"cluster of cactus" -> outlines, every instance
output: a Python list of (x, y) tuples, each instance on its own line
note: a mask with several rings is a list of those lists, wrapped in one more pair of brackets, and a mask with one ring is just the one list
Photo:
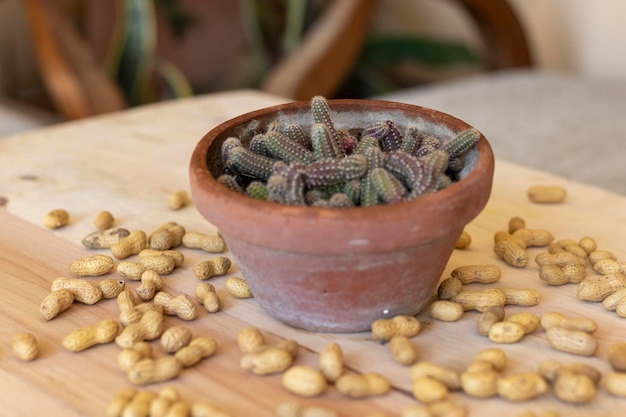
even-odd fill
[(221, 154), (225, 172), (216, 179), (224, 186), (255, 198), (291, 205), (305, 205), (319, 207), (337, 207), (370, 206), (404, 201), (442, 189), (458, 179), (458, 174), (463, 167), (463, 153), (475, 146), (481, 134), (475, 129), (467, 129), (445, 143), (410, 126), (403, 135), (391, 119), (361, 129), (339, 129), (334, 125), (328, 103), (324, 97), (316, 96), (311, 99), (312, 123), (309, 134), (299, 125), (280, 126), (277, 122), (269, 123), (264, 132), (255, 134), (246, 148), (238, 137), (229, 137), (222, 143)]

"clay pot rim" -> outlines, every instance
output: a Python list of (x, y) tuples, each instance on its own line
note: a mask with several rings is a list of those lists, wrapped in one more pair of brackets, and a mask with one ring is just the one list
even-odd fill
[[(493, 174), (494, 160), (492, 149), (483, 135), (476, 147), (478, 155), (475, 166), (465, 177), (442, 190), (407, 201), (370, 207), (330, 208), (302, 206), (291, 206), (278, 203), (259, 200), (233, 191), (219, 183), (211, 173), (208, 164), (207, 155), (213, 141), (235, 127), (247, 124), (252, 120), (261, 118), (280, 112), (287, 112), (311, 106), (307, 100), (276, 105), (245, 113), (217, 125), (202, 137), (193, 152), (189, 168), (192, 194), (195, 200), (202, 194), (211, 196), (211, 208), (207, 209), (198, 208), (211, 222), (225, 233), (233, 233), (242, 238), (245, 229), (254, 225), (254, 219), (264, 219), (257, 227), (265, 227), (266, 231), (276, 230), (277, 224), (289, 224), (293, 222), (308, 224), (313, 228), (323, 223), (349, 223), (378, 222), (382, 228), (391, 223), (404, 222), (415, 222), (417, 217), (428, 216), (436, 209), (444, 210), (458, 208), (463, 205), (469, 194), (478, 189), (488, 175), (491, 180)], [(473, 127), (454, 116), (429, 108), (402, 103), (378, 100), (354, 99), (345, 100), (328, 100), (331, 110), (338, 112), (356, 107), (376, 111), (399, 111), (403, 113), (418, 113), (420, 117), (439, 122), (461, 131)], [(236, 207), (249, 215), (252, 219), (242, 219), (241, 225), (224, 224), (220, 221), (218, 211), (227, 210)], [(468, 213), (468, 217), (472, 218), (479, 213)], [(215, 216), (207, 216), (205, 211), (211, 211)]]

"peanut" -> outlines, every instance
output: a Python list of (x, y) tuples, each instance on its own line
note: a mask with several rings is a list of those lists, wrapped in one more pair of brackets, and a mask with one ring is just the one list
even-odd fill
[(338, 344), (333, 342), (325, 346), (321, 351), (319, 357), (319, 367), (320, 371), (324, 376), (328, 382), (333, 383), (343, 374), (344, 368), (343, 352), (341, 348)]
[(599, 383), (602, 374), (595, 368), (589, 365), (583, 363), (577, 362), (566, 364), (562, 364), (555, 360), (543, 360), (539, 365), (539, 373), (548, 381), (554, 383), (562, 372), (566, 372), (585, 375), (595, 384)]
[(125, 388), (117, 393), (107, 406), (106, 411), (106, 417), (118, 417), (122, 416), (122, 413), (125, 408), (136, 395), (137, 395), (138, 391), (133, 388)]
[[(216, 406), (205, 402), (196, 402), (191, 404), (190, 417), (232, 417), (232, 414), (231, 414)], [(326, 417), (326, 416), (319, 416), (322, 417)], [(327, 416), (330, 417), (334, 416)]]
[(163, 313), (157, 309), (151, 309), (144, 313), (139, 322), (129, 324), (115, 339), (116, 343), (123, 348), (129, 348), (136, 343), (145, 340), (152, 340), (160, 337), (163, 331)]
[(617, 259), (616, 255), (612, 252), (607, 250), (596, 250), (590, 253), (589, 252), (588, 259), (589, 261), (592, 265), (603, 259), (606, 259), (617, 260)]
[(617, 342), (612, 344), (609, 348), (607, 356), (610, 364), (613, 369), (618, 372), (626, 372), (626, 342)]
[(469, 247), (472, 241), (471, 236), (467, 231), (463, 230), (456, 243), (455, 246), (456, 249), (465, 249)]
[(119, 366), (122, 370), (127, 372), (135, 363), (143, 359), (152, 357), (153, 353), (151, 345), (146, 342), (139, 342), (127, 348), (122, 349), (118, 355), (117, 361)]
[(587, 356), (592, 356), (595, 352), (597, 348), (597, 342), (593, 336), (586, 332), (574, 330), (569, 330), (560, 326), (555, 326), (546, 329), (547, 340), (552, 347), (558, 350), (578, 355)]
[(83, 277), (88, 276), (99, 276), (107, 274), (113, 270), (114, 266), (113, 258), (109, 256), (101, 254), (97, 254), (77, 259), (71, 262), (68, 267), (71, 273), (77, 276)]
[(70, 216), (67, 210), (61, 209), (54, 209), (46, 214), (44, 218), (44, 224), (46, 228), (52, 229), (56, 229), (64, 227), (69, 224)]
[(579, 243), (570, 239), (561, 239), (556, 242), (553, 242), (548, 245), (548, 253), (554, 254), (564, 252), (568, 252), (574, 255), (584, 259), (588, 257), (588, 252), (584, 248), (579, 245)]
[(610, 311), (616, 311), (617, 307), (621, 300), (626, 299), (626, 288), (623, 288), (616, 291), (608, 296), (602, 301), (604, 308)]
[(187, 231), (182, 239), (182, 244), (186, 247), (192, 249), (200, 249), (212, 253), (219, 253), (225, 251), (226, 245), (222, 237), (218, 235), (210, 235), (198, 232), (191, 231)]
[(536, 305), (541, 301), (541, 295), (538, 290), (530, 289), (502, 288), (499, 289), (505, 294), (506, 298), (506, 305), (532, 306)]
[(535, 261), (539, 266), (552, 265), (564, 266), (570, 264), (586, 265), (585, 259), (575, 255), (569, 252), (561, 252), (553, 254), (547, 252), (543, 252), (536, 255)]
[(471, 310), (475, 310), (482, 312), (494, 306), (504, 306), (506, 303), (506, 295), (500, 289), (492, 288), (479, 290), (465, 290), (455, 296), (450, 300), (460, 304), (465, 311)]
[(67, 349), (71, 351), (76, 352), (84, 350), (98, 344), (104, 344), (112, 342), (118, 334), (120, 329), (117, 321), (109, 319), (106, 319), (101, 321), (94, 326), (85, 327), (74, 331), (67, 335), (62, 341), (62, 345)]
[(609, 372), (604, 374), (603, 378), (601, 383), (603, 388), (612, 395), (620, 397), (626, 397), (626, 372)]
[(131, 232), (129, 235), (123, 238), (117, 243), (110, 246), (111, 252), (116, 259), (125, 259), (132, 255), (136, 255), (147, 247), (147, 238), (146, 233), (140, 230), (136, 230)]
[(400, 417), (466, 417), (467, 413), (466, 406), (455, 404), (447, 400), (441, 400), (439, 401), (435, 401), (428, 404), (420, 405), (415, 405), (406, 407), (401, 410)]
[(539, 327), (540, 321), (539, 317), (533, 313), (527, 312), (521, 312), (523, 313), (518, 313), (509, 317), (506, 321), (520, 324), (524, 330), (524, 334), (528, 334), (533, 332)]
[(377, 340), (389, 340), (396, 335), (400, 335), (411, 338), (417, 335), (421, 329), (421, 325), (419, 321), (416, 317), (404, 315), (398, 315), (390, 319), (379, 319), (374, 321), (371, 326), (372, 337)]
[(238, 277), (231, 277), (226, 280), (226, 287), (229, 294), (235, 298), (242, 299), (248, 298), (252, 298), (253, 295), (245, 279)]
[(163, 281), (159, 273), (154, 270), (148, 269), (141, 274), (141, 285), (137, 287), (135, 291), (140, 298), (145, 301), (150, 300), (155, 297), (156, 292), (161, 290), (163, 286)]
[(287, 401), (279, 404), (276, 409), (276, 417), (339, 417), (339, 414), (331, 410), (324, 407), (312, 405), (304, 405), (297, 401)]
[(265, 340), (263, 335), (261, 331), (257, 328), (253, 326), (247, 326), (238, 332), (237, 337), (237, 342), (239, 349), (241, 353), (246, 354), (251, 353), (255, 351), (260, 347), (265, 345)]
[(364, 374), (344, 374), (336, 381), (335, 386), (340, 393), (351, 398), (361, 398), (385, 394), (390, 390), (391, 386), (388, 380), (384, 377), (376, 373), (366, 373)]
[(500, 376), (493, 368), (490, 364), (484, 363), (480, 363), (485, 365), (478, 367), (471, 366), (460, 375), (461, 387), (464, 392), (469, 395), (476, 398), (487, 398), (496, 395), (498, 391), (498, 385), (497, 383)]
[(115, 219), (111, 212), (105, 210), (98, 213), (93, 222), (94, 225), (97, 229), (102, 230), (110, 229), (114, 225)]
[(540, 323), (542, 327), (547, 330), (548, 328), (558, 326), (570, 330), (582, 331), (588, 333), (594, 333), (597, 329), (597, 323), (591, 319), (585, 318), (575, 318), (569, 317), (557, 312), (548, 312), (540, 315)]
[(462, 318), (464, 312), (464, 308), (458, 303), (453, 301), (445, 300), (437, 300), (432, 303), (430, 307), (430, 316), (438, 320), (449, 322), (457, 321)]
[(596, 389), (594, 381), (590, 377), (585, 374), (566, 370), (558, 371), (558, 374), (554, 383), (554, 393), (560, 400), (568, 403), (579, 404), (587, 403), (593, 400), (596, 395)]
[(497, 385), (498, 395), (503, 398), (512, 401), (523, 401), (531, 399), (548, 392), (549, 388), (547, 383), (540, 374), (533, 372), (525, 372), (498, 378)]
[(173, 356), (164, 356), (157, 359), (147, 358), (141, 360), (132, 365), (127, 374), (130, 382), (137, 385), (141, 385), (165, 381), (177, 377), (183, 369), (183, 364)]
[(98, 289), (102, 292), (102, 298), (107, 299), (115, 298), (124, 290), (125, 286), (125, 281), (112, 278), (108, 278), (100, 281), (97, 285)]
[(178, 210), (182, 208), (191, 202), (191, 198), (185, 190), (180, 189), (170, 194), (168, 198), (168, 208), (172, 210)]
[(177, 223), (172, 221), (173, 222), (168, 222), (160, 226), (157, 230), (165, 230), (170, 233), (172, 238), (171, 247), (177, 247), (181, 245), (183, 237), (186, 233), (186, 229), (181, 225)]
[(176, 262), (173, 258), (164, 256), (150, 256), (140, 258), (139, 263), (147, 270), (152, 270), (160, 274), (165, 275), (171, 274), (176, 266)]
[(584, 237), (579, 240), (578, 245), (584, 249), (587, 254), (588, 255), (595, 251), (597, 249), (597, 245), (596, 240), (590, 237)]
[(130, 233), (126, 228), (111, 228), (110, 229), (102, 230), (89, 233), (80, 241), (86, 248), (93, 249), (108, 249), (114, 244), (118, 243), (121, 239), (129, 235)]
[(122, 277), (130, 280), (137, 281), (141, 279), (141, 274), (147, 269), (141, 263), (132, 261), (124, 261), (117, 264), (116, 268), (116, 272)]
[(221, 303), (219, 297), (214, 288), (212, 284), (206, 283), (199, 283), (196, 287), (195, 292), (195, 296), (197, 301), (204, 307), (207, 312), (213, 313), (218, 312), (221, 308)]
[(526, 243), (526, 247), (542, 247), (547, 245), (554, 240), (554, 236), (548, 231), (544, 229), (537, 229), (521, 228), (516, 230), (511, 234), (515, 237), (520, 237)]
[(209, 260), (200, 262), (191, 268), (192, 272), (195, 277), (199, 279), (204, 280), (217, 276), (223, 275), (227, 273), (231, 266), (231, 260), (228, 258), (223, 256), (219, 256)]
[(212, 356), (217, 350), (217, 342), (213, 338), (205, 336), (201, 336), (193, 339), (191, 341), (187, 346), (183, 347), (174, 354), (175, 358), (186, 368), (194, 365), (203, 359)]
[(619, 273), (617, 274), (605, 275), (592, 277), (588, 277), (579, 284), (576, 296), (580, 301), (592, 301), (596, 302), (603, 301), (608, 296), (618, 290), (626, 287), (626, 275)]
[(167, 250), (173, 247), (175, 237), (166, 229), (157, 229), (148, 236), (148, 245), (150, 249), (157, 250)]
[(179, 350), (183, 347), (189, 344), (192, 338), (192, 334), (190, 328), (183, 326), (174, 326), (164, 331), (161, 336), (160, 341), (162, 347), (165, 352), (169, 353), (173, 353)]
[(563, 285), (569, 283), (581, 283), (587, 276), (586, 266), (578, 264), (568, 264), (563, 266), (553, 265), (540, 266), (539, 278), (549, 284), (554, 286)]
[(494, 253), (508, 264), (515, 267), (522, 268), (526, 266), (528, 262), (528, 254), (525, 248), (521, 246), (508, 239), (497, 241), (494, 247)]
[(148, 258), (161, 257), (166, 257), (174, 259), (174, 267), (179, 267), (183, 264), (185, 259), (184, 254), (180, 251), (175, 249), (163, 250), (157, 250), (149, 248), (145, 248), (138, 254), (141, 264), (148, 265), (151, 261), (144, 260)]
[(467, 265), (455, 268), (451, 273), (451, 277), (457, 278), (464, 284), (468, 284), (476, 282), (481, 283), (492, 283), (498, 281), (501, 275), (501, 270), (497, 265), (487, 264), (485, 265)]
[(451, 277), (446, 279), (441, 282), (438, 288), (437, 294), (437, 298), (441, 300), (448, 300), (460, 293), (463, 289), (463, 284), (460, 279)]
[(412, 383), (412, 395), (419, 401), (428, 404), (436, 401), (440, 401), (446, 398), (448, 394), (448, 388), (440, 381), (427, 376), (421, 376), (414, 379)]
[(626, 297), (620, 297), (620, 299), (616, 305), (615, 310), (615, 311), (619, 317), (626, 317)]
[(282, 378), (282, 384), (289, 392), (306, 397), (313, 397), (321, 395), (326, 389), (327, 385), (327, 381), (323, 374), (317, 370), (307, 366), (297, 365), (299, 366), (293, 366), (285, 372)]
[(602, 259), (593, 264), (593, 269), (597, 272), (602, 275), (608, 275), (622, 273), (624, 272), (622, 263), (615, 260), (610, 259)]
[(123, 290), (117, 297), (117, 302), (118, 308), (120, 312), (120, 321), (123, 326), (128, 326), (129, 324), (138, 322), (144, 314), (135, 308), (135, 300), (134, 296), (132, 292), (127, 290)]
[(567, 192), (563, 187), (555, 185), (536, 185), (531, 187), (527, 190), (527, 194), (529, 198), (532, 202), (546, 204), (557, 203), (561, 203), (565, 200)]
[(163, 306), (163, 313), (167, 315), (175, 315), (184, 320), (193, 320), (198, 317), (198, 312), (196, 306), (191, 298), (184, 294), (174, 297), (167, 293), (160, 291), (154, 297), (154, 304)]
[(68, 309), (73, 304), (74, 298), (74, 293), (67, 289), (61, 289), (52, 291), (45, 297), (40, 306), (40, 314), (44, 320), (50, 320), (57, 316), (60, 313)]
[(101, 290), (90, 282), (84, 279), (76, 279), (59, 277), (52, 282), (51, 289), (52, 292), (63, 289), (66, 289), (70, 291), (74, 294), (74, 300), (91, 305), (99, 301), (103, 295)]
[(36, 338), (33, 334), (26, 332), (22, 332), (15, 335), (13, 339), (12, 348), (13, 355), (17, 358), (23, 361), (32, 361), (38, 356), (39, 352), (38, 343)]
[(494, 370), (499, 372), (503, 371), (506, 366), (507, 362), (507, 357), (505, 353), (502, 349), (496, 348), (489, 348), (481, 350), (476, 356), (475, 359), (475, 363), (479, 363), (481, 362), (488, 363)]
[(499, 343), (506, 344), (514, 343), (520, 340), (524, 336), (525, 332), (524, 327), (520, 324), (515, 322), (505, 321), (500, 321), (502, 322), (497, 322), (492, 325), (489, 330), (488, 336), (491, 341), (495, 343)]
[(139, 391), (132, 397), (124, 407), (121, 415), (122, 417), (141, 416), (148, 416), (149, 411), (151, 402), (155, 399), (156, 395), (153, 391)]
[(410, 367), (410, 377), (413, 381), (419, 378), (428, 377), (436, 380), (445, 385), (448, 390), (458, 390), (461, 386), (459, 374), (455, 371), (430, 362), (420, 362)]
[[(181, 398), (179, 390), (172, 386), (166, 386), (159, 390), (157, 397), (152, 400), (150, 404), (149, 417), (166, 417), (167, 414), (170, 408), (176, 404), (181, 404)], [(187, 410), (184, 416), (188, 415), (189, 411)]]
[(494, 245), (502, 241), (508, 241), (522, 249), (528, 249), (525, 240), (519, 236), (515, 236), (511, 233), (504, 231), (497, 231), (494, 235)]
[(488, 336), (489, 330), (494, 323), (499, 322), (504, 320), (505, 314), (504, 307), (500, 306), (489, 307), (486, 311), (481, 312), (477, 319), (477, 330), (479, 334), (484, 336)]
[(287, 350), (277, 347), (269, 347), (258, 352), (250, 353), (245, 354), (241, 359), (240, 364), (243, 369), (248, 370), (255, 374), (260, 375), (278, 373), (282, 372), (291, 366), (293, 362), (293, 357)]
[(519, 229), (527, 227), (524, 219), (518, 216), (514, 217), (510, 218), (508, 224), (508, 233), (511, 234), (515, 231)]
[(394, 335), (389, 341), (389, 345), (392, 357), (397, 363), (404, 365), (412, 365), (417, 359), (417, 350), (408, 337), (400, 335)]

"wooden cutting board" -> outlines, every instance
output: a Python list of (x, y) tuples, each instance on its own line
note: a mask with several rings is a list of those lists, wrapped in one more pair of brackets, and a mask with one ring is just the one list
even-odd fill
[[(201, 218), (192, 205), (174, 213), (165, 208), (168, 193), (187, 186), (185, 163), (200, 135), (219, 120), (236, 115), (244, 108), (274, 104), (278, 99), (246, 92), (122, 113), (81, 123), (64, 125), (0, 143), (1, 193), (10, 199), (7, 207), (0, 210), (0, 313), (4, 324), (0, 329), (0, 408), (10, 416), (51, 415), (76, 416), (100, 416), (117, 391), (131, 385), (116, 364), (120, 348), (111, 343), (78, 353), (67, 352), (59, 342), (70, 331), (109, 318), (118, 319), (116, 300), (104, 300), (93, 306), (76, 304), (49, 323), (40, 318), (39, 306), (55, 277), (70, 276), (66, 266), (74, 259), (94, 253), (82, 247), (79, 240), (94, 227), (90, 223), (101, 208), (118, 215), (118, 226), (149, 231), (168, 221), (177, 221), (188, 229), (212, 233), (216, 229)], [(600, 248), (612, 250), (620, 259), (626, 258), (623, 230), (626, 223), (626, 197), (498, 160), (492, 196), (484, 212), (467, 227), (473, 242), (468, 249), (455, 251), (441, 279), (445, 279), (454, 267), (470, 264), (498, 264), (503, 278), (489, 287), (532, 288), (541, 291), (542, 299), (537, 307), (507, 307), (507, 314), (526, 311), (538, 314), (554, 310), (573, 317), (588, 317), (597, 321), (599, 347), (595, 357), (580, 357), (553, 350), (540, 329), (513, 345), (496, 345), (475, 331), (477, 312), (467, 312), (459, 322), (447, 323), (432, 320), (426, 310), (419, 315), (424, 329), (413, 340), (421, 359), (462, 371), (482, 348), (501, 347), (510, 358), (505, 374), (535, 370), (542, 359), (554, 359), (567, 363), (579, 360), (607, 373), (606, 351), (612, 343), (626, 340), (626, 322), (598, 304), (576, 300), (576, 284), (551, 287), (538, 279), (538, 268), (532, 260), (523, 270), (506, 265), (493, 254), (493, 233), (506, 228), (510, 216), (522, 216), (531, 228), (547, 228), (558, 238), (595, 237)], [(347, 400), (331, 387), (322, 397), (300, 400), (308, 404), (319, 404), (338, 411), (341, 416), (365, 416), (378, 410), (397, 417), (405, 406), (414, 405), (408, 368), (392, 362), (388, 346), (373, 340), (368, 332), (353, 334), (316, 334), (292, 328), (269, 318), (252, 299), (236, 301), (225, 292), (224, 277), (211, 279), (223, 301), (223, 310), (213, 315), (201, 310), (199, 319), (186, 323), (175, 317), (166, 318), (166, 327), (184, 323), (197, 335), (210, 335), (218, 341), (218, 352), (172, 381), (143, 388), (157, 390), (166, 385), (176, 385), (187, 401), (206, 401), (220, 406), (235, 416), (273, 416), (278, 402), (297, 399), (282, 388), (280, 375), (256, 377), (241, 369), (235, 335), (247, 324), (260, 327), (270, 342), (286, 338), (297, 340), (302, 349), (296, 363), (316, 366), (320, 350), (333, 340), (341, 345), (350, 372), (377, 372), (389, 378), (395, 388), (388, 395), (362, 400)], [(517, 415), (524, 411), (557, 410), (561, 416), (622, 416), (626, 401), (601, 391), (591, 405), (577, 406), (561, 403), (551, 393), (529, 402), (514, 403), (497, 398), (477, 400), (456, 391), (449, 396), (452, 401), (466, 405), (471, 415)], [(164, 278), (166, 292), (192, 294), (198, 281), (188, 268), (215, 255), (183, 248), (186, 259), (183, 266)], [(39, 338), (41, 353), (37, 360), (24, 364), (11, 356), (11, 338), (20, 331), (30, 331)], [(559, 184), (568, 189), (567, 202), (557, 205), (537, 205), (526, 199), (526, 189), (533, 184)], [(74, 214), (71, 225), (50, 232), (41, 225), (46, 210), (62, 206)], [(220, 110), (219, 117), (193, 124), (207, 109)], [(174, 169), (160, 165), (168, 157), (178, 161)], [(531, 259), (544, 248), (530, 249)], [(228, 276), (239, 275), (234, 257), (235, 266)], [(126, 282), (127, 288), (136, 289), (137, 282)], [(472, 284), (470, 288), (486, 288), (480, 284)], [(96, 281), (116, 274), (89, 280)]]

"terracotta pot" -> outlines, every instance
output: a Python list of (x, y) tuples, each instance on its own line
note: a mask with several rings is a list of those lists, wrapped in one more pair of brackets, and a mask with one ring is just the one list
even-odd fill
[[(254, 111), (224, 122), (207, 133), (198, 143), (190, 162), (191, 191), (196, 207), (204, 217), (219, 229), (259, 304), (268, 314), (285, 323), (306, 330), (324, 332), (352, 332), (368, 330), (373, 320), (402, 314), (415, 315), (424, 307), (435, 289), (457, 241), (466, 224), (478, 215), (490, 196), (494, 165), (493, 153), (487, 140), (482, 136), (476, 147), (467, 153), (462, 179), (443, 190), (405, 202), (377, 206), (334, 209), (293, 206), (258, 200), (236, 193), (219, 184), (215, 179), (222, 171), (220, 152), (221, 143), (230, 136), (238, 136), (245, 144), (268, 121), (277, 117), (310, 126), (309, 102), (295, 102)], [(471, 126), (451, 116), (434, 110), (406, 104), (368, 100), (328, 100), (337, 127), (362, 127), (374, 121), (392, 120), (402, 130), (409, 123), (446, 141)]]

